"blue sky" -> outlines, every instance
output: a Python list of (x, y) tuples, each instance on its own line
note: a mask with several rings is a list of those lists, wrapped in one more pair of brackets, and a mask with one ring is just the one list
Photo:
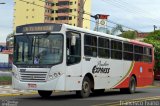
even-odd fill
[(1, 3), (0, 6), (0, 42), (2, 42), (6, 41), (6, 36), (12, 32), (13, 22), (13, 0), (0, 0), (0, 3), (4, 2), (7, 4), (2, 5)]
[[(160, 26), (160, 11), (159, 7), (160, 3), (160, 0), (92, 0), (92, 9), (91, 13), (94, 15), (95, 14), (106, 14), (110, 15), (109, 20), (111, 20), (115, 22), (132, 28), (141, 31), (146, 32), (153, 31), (153, 25), (157, 25), (158, 29)], [(0, 4), (0, 42), (4, 42), (6, 38), (7, 35), (12, 32), (13, 22), (13, 1), (15, 0), (0, 0), (0, 2), (4, 2), (7, 4), (3, 5)], [(107, 24), (110, 25), (110, 24), (111, 23)]]

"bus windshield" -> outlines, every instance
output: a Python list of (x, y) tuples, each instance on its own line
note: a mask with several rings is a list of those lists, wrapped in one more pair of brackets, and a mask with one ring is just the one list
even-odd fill
[(46, 64), (50, 65), (57, 64), (62, 62), (63, 52), (63, 38), (62, 34), (46, 34), (42, 35), (19, 35), (15, 36), (15, 42), (14, 47), (15, 45), (14, 52), (14, 64), (22, 65), (20, 64), (26, 65), (30, 65), (34, 64), (38, 65), (39, 64), (41, 65)]

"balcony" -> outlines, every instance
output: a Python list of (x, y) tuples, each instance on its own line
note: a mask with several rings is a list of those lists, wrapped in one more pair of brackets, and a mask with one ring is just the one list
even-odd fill
[(45, 16), (47, 16), (51, 17), (52, 15), (52, 13), (49, 13), (45, 12)]
[(64, 5), (62, 6), (58, 6), (58, 9), (69, 8), (69, 5)]
[(52, 9), (52, 6), (46, 5), (45, 4), (45, 8), (50, 9)]
[(67, 23), (65, 24), (69, 23), (69, 20), (56, 20), (53, 22), (61, 24), (63, 23)]
[(58, 2), (63, 1), (71, 1), (69, 0), (58, 0)]
[(51, 23), (53, 21), (49, 20), (44, 20), (44, 23)]
[(58, 18), (60, 16), (69, 16), (69, 13), (57, 13)]

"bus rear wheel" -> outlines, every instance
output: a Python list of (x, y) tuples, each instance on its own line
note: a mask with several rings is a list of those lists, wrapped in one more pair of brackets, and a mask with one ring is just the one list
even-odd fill
[(127, 88), (122, 88), (121, 87), (120, 92), (124, 93), (128, 93), (131, 94), (135, 93), (136, 87), (136, 81), (134, 77), (132, 76), (129, 83), (129, 87)]
[(51, 96), (52, 92), (53, 91), (45, 91), (39, 90), (38, 93), (42, 98), (47, 98)]
[(82, 89), (80, 91), (76, 91), (77, 96), (82, 97), (80, 98), (84, 98), (89, 97), (91, 90), (91, 83), (89, 78), (87, 77), (86, 76), (83, 80), (82, 85)]

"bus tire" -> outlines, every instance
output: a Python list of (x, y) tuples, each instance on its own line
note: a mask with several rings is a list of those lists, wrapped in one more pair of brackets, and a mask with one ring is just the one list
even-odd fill
[(38, 90), (38, 94), (43, 98), (47, 98), (51, 96), (52, 92), (53, 91), (48, 91)]
[(84, 77), (82, 84), (82, 87), (80, 91), (76, 91), (77, 96), (83, 98), (89, 97), (91, 90), (91, 83), (89, 78), (88, 77)]
[(125, 93), (131, 94), (135, 93), (136, 87), (136, 80), (133, 76), (130, 78), (129, 87), (127, 88), (122, 88), (121, 87), (120, 92)]

